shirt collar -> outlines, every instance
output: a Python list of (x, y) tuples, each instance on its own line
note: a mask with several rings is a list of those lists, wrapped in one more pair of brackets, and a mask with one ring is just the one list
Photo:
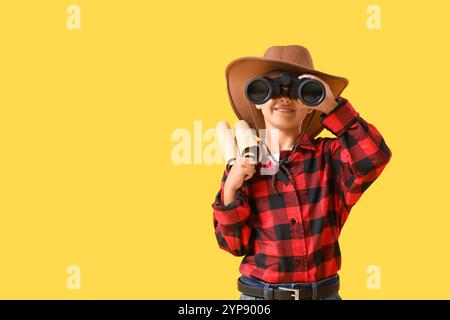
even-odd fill
[(296, 142), (297, 143), (299, 144), (299, 147), (304, 149), (311, 150), (315, 151), (315, 140), (309, 134), (305, 132), (303, 135), (301, 134), (297, 137)]

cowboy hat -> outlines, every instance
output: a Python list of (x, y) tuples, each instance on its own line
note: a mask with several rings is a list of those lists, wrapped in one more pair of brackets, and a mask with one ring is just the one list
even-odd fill
[[(245, 96), (244, 90), (249, 80), (267, 73), (273, 70), (281, 70), (293, 73), (297, 75), (304, 74), (309, 74), (316, 75), (328, 84), (335, 97), (338, 97), (348, 84), (348, 80), (345, 78), (331, 75), (315, 70), (310, 53), (306, 48), (296, 45), (290, 45), (288, 46), (273, 46), (267, 49), (262, 57), (247, 57), (239, 58), (231, 62), (227, 67), (225, 73), (226, 75), (228, 95), (232, 106), (235, 113), (239, 119), (247, 121), (253, 129), (265, 129), (265, 124), (264, 119), (261, 111), (248, 101)], [(314, 110), (313, 112), (309, 113), (303, 122), (302, 129), (313, 138), (323, 130), (320, 120), (321, 111)]]

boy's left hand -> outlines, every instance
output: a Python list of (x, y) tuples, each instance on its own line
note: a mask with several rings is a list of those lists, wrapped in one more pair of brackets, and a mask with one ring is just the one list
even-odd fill
[(317, 80), (321, 82), (324, 86), (326, 91), (326, 95), (324, 99), (319, 105), (315, 106), (308, 106), (304, 104), (303, 103), (299, 98), (298, 101), (301, 105), (303, 107), (314, 110), (317, 110), (327, 114), (333, 110), (337, 105), (336, 99), (327, 83), (318, 77), (313, 75), (308, 74), (304, 74), (298, 77), (299, 79), (304, 78), (309, 78)]

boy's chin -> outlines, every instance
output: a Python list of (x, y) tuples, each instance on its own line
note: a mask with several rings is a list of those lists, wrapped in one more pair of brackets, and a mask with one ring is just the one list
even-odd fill
[(300, 123), (293, 121), (269, 121), (268, 123), (270, 124), (272, 128), (284, 131), (288, 131), (295, 130), (300, 128)]

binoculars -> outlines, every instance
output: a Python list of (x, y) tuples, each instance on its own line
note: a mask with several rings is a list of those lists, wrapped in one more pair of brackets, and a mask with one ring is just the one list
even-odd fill
[(282, 72), (279, 76), (272, 78), (265, 76), (255, 78), (249, 81), (245, 89), (245, 97), (251, 102), (255, 104), (263, 104), (269, 100), (281, 96), (286, 89), (290, 98), (295, 99), (300, 99), (305, 105), (312, 106), (318, 106), (324, 99), (326, 94), (326, 90), (321, 82), (317, 80), (309, 78), (304, 78), (300, 79), (286, 72)]

